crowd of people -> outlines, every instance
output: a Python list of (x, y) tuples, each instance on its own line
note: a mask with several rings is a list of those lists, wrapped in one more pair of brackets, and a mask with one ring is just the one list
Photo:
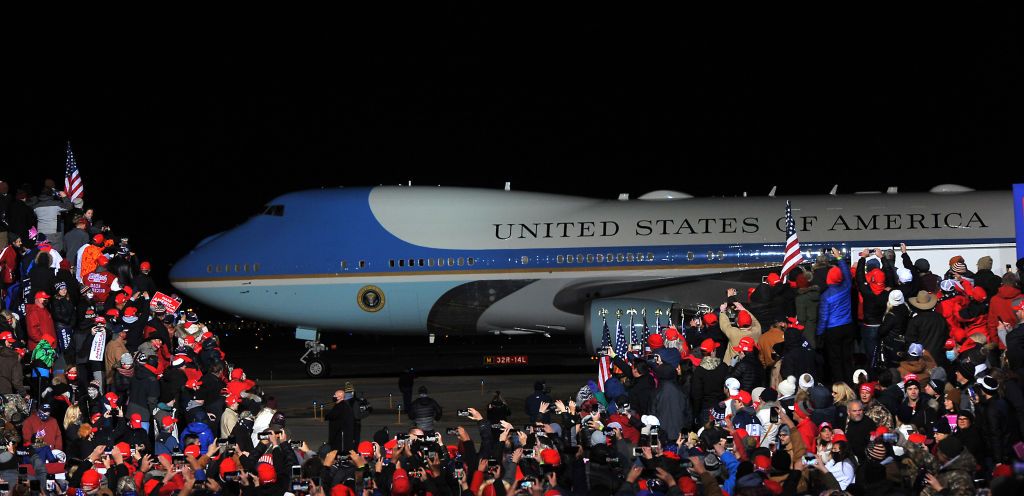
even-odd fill
[(125, 235), (119, 236), (47, 183), (36, 198), (21, 189), (13, 197), (0, 181), (4, 244), (0, 264), (3, 306), (0, 339), (0, 492), (57, 494), (392, 495), (627, 495), (980, 494), (1007, 494), (1020, 490), (1024, 455), (1024, 391), (1019, 373), (1024, 365), (1024, 298), (1018, 269), (995, 275), (991, 257), (981, 257), (972, 273), (963, 257), (954, 257), (943, 275), (933, 273), (926, 259), (913, 261), (908, 250), (866, 250), (854, 255), (852, 267), (838, 249), (786, 274), (772, 274), (745, 294), (730, 288), (718, 307), (687, 316), (680, 326), (657, 329), (640, 346), (603, 348), (613, 372), (603, 383), (589, 382), (570, 397), (555, 398), (544, 382), (537, 382), (520, 419), (498, 393), (486, 407), (458, 410), (457, 417), (467, 425), (440, 432), (441, 407), (422, 386), (413, 398), (413, 370), (407, 370), (399, 381), (411, 427), (404, 434), (382, 429), (363, 441), (359, 425), (371, 409), (347, 386), (335, 392), (327, 443), (314, 448), (290, 439), (275, 400), (227, 360), (217, 338), (196, 315), (157, 299), (149, 264), (134, 254)]

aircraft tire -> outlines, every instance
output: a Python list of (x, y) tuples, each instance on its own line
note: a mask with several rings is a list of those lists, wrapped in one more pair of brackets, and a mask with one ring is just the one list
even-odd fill
[(330, 370), (328, 364), (322, 359), (318, 357), (310, 360), (306, 363), (305, 370), (308, 376), (312, 378), (325, 378), (330, 376)]

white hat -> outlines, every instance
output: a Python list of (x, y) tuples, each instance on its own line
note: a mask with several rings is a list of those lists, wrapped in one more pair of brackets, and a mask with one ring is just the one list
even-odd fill
[(758, 387), (753, 389), (751, 396), (752, 401), (757, 403), (760, 399), (761, 394), (767, 389), (763, 387)]
[(892, 306), (897, 306), (905, 304), (905, 299), (903, 294), (901, 290), (893, 290), (889, 293), (888, 300), (888, 304)]
[(645, 415), (640, 418), (643, 425), (650, 426), (660, 426), (660, 422), (658, 418), (652, 415)]
[(787, 379), (779, 383), (778, 390), (780, 398), (785, 397), (789, 397), (795, 395), (796, 389), (796, 378), (790, 375)]
[(736, 395), (739, 391), (740, 387), (740, 383), (739, 380), (733, 377), (729, 377), (725, 382), (725, 387), (729, 389), (730, 396)]
[(853, 384), (858, 384), (857, 378), (862, 375), (865, 377), (865, 382), (867, 381), (868, 373), (863, 369), (857, 369), (853, 374)]
[(900, 283), (908, 283), (912, 281), (913, 277), (911, 270), (906, 268), (899, 268), (896, 272), (898, 279)]
[(800, 388), (805, 390), (811, 388), (815, 383), (814, 377), (810, 373), (805, 373), (800, 376), (799, 380), (799, 384)]

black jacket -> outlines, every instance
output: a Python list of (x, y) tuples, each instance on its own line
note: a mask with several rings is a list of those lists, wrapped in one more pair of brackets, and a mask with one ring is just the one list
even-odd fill
[(23, 387), (23, 381), (24, 373), (20, 362), (20, 358), (17, 352), (3, 345), (0, 349), (0, 394), (11, 394), (19, 392)]
[(655, 391), (655, 384), (654, 379), (649, 373), (633, 380), (633, 384), (629, 389), (628, 393), (630, 406), (641, 415), (650, 413)]
[(725, 380), (729, 377), (729, 368), (723, 364), (718, 357), (710, 356), (703, 358), (699, 366), (694, 368), (691, 384), (691, 397), (693, 402), (695, 415), (702, 420), (706, 418), (707, 411), (726, 398), (723, 389)]
[(34, 210), (23, 201), (19, 200), (13, 200), (10, 204), (7, 210), (7, 217), (8, 231), (12, 233), (12, 238), (17, 235), (27, 240), (29, 228), (36, 225), (37, 219)]
[(874, 421), (865, 415), (860, 422), (854, 422), (848, 418), (846, 424), (844, 431), (851, 449), (854, 454), (861, 460), (865, 460), (865, 450), (868, 445), (870, 439), (870, 435), (877, 427)]
[(1020, 374), (1024, 366), (1024, 322), (1006, 334), (1006, 355), (1010, 369)]
[(151, 298), (157, 291), (155, 283), (150, 275), (139, 273), (132, 280), (132, 287), (134, 291), (139, 293), (148, 292)]
[(993, 296), (997, 293), (1002, 283), (1001, 278), (988, 269), (982, 269), (975, 274), (974, 281), (974, 286), (983, 288), (985, 291), (987, 296), (985, 302), (989, 302)]
[(60, 282), (64, 282), (68, 289), (68, 297), (77, 308), (81, 297), (80, 288), (82, 287), (70, 270), (64, 269), (58, 270), (54, 280), (54, 285)]
[(931, 311), (918, 311), (916, 315), (910, 319), (907, 326), (906, 339), (907, 343), (920, 343), (932, 356), (940, 367), (946, 363), (944, 345), (949, 336), (949, 331), (946, 320), (938, 312)]
[(1019, 440), (1017, 433), (1017, 423), (1011, 420), (1009, 404), (1002, 398), (996, 396), (976, 404), (976, 420), (982, 424), (981, 429), (989, 454), (996, 463), (1003, 463), (1007, 458), (1011, 446)]
[(817, 354), (800, 332), (786, 332), (784, 335), (784, 352), (780, 369), (780, 374), (783, 379), (790, 376), (799, 378), (804, 372), (816, 377), (817, 366), (816, 366)]
[(734, 377), (739, 380), (741, 390), (749, 392), (758, 387), (764, 386), (764, 369), (757, 354), (753, 352), (745, 354), (744, 358), (738, 361), (728, 377)]
[(354, 449), (354, 414), (347, 402), (342, 401), (337, 403), (324, 417), (330, 422), (328, 428), (329, 432), (328, 441), (332, 448), (338, 449), (342, 454)]
[(442, 413), (442, 408), (437, 401), (427, 396), (420, 396), (411, 403), (408, 412), (408, 417), (412, 420), (424, 431), (433, 431), (433, 421), (441, 419)]
[(77, 313), (76, 309), (72, 301), (67, 298), (52, 298), (49, 306), (55, 327), (65, 327), (73, 329), (76, 323)]

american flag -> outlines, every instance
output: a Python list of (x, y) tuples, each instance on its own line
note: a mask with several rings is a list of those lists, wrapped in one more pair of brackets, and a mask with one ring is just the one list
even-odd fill
[(791, 269), (803, 262), (800, 246), (794, 220), (792, 214), (791, 203), (787, 199), (786, 206), (786, 234), (787, 238), (782, 270), (783, 282), (787, 281), (787, 276)]
[(625, 331), (622, 329), (621, 320), (617, 319), (616, 329), (615, 352), (617, 355), (622, 356), (624, 360), (628, 352), (628, 348)]
[[(605, 355), (599, 357), (598, 386), (603, 393), (605, 381), (611, 377), (611, 358)], [(611, 346), (611, 342), (610, 333), (606, 317), (603, 319), (602, 348), (606, 348)]]
[(629, 313), (630, 317), (629, 325), (630, 333), (628, 346), (630, 347), (640, 345), (639, 340), (635, 325), (634, 324), (634, 316), (636, 313), (636, 309), (631, 309), (626, 313)]
[(643, 323), (641, 337), (641, 346), (646, 346), (647, 340), (649, 336), (649, 329), (647, 320), (646, 315), (646, 311), (644, 311), (643, 316)]
[(71, 147), (70, 142), (67, 142), (66, 153), (65, 190), (69, 199), (73, 201), (83, 196), (84, 190), (84, 185), (81, 179)]

